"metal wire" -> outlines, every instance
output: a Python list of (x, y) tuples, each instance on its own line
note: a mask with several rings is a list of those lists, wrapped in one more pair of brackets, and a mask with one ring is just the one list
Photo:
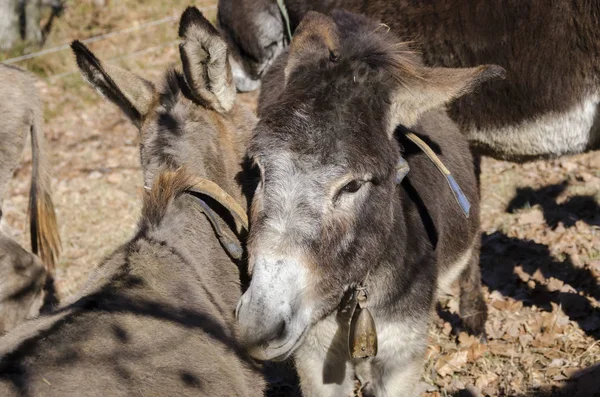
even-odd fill
[[(131, 33), (132, 32), (152, 27), (170, 22), (177, 21), (180, 17), (171, 16), (141, 24), (137, 26), (127, 28), (117, 31), (104, 34), (81, 40), (81, 43), (88, 44), (118, 36)], [(62, 51), (70, 48), (70, 43), (47, 49), (2, 61), (5, 64), (13, 64), (24, 60), (31, 59)], [(200, 9), (203, 12), (211, 10), (216, 8), (216, 4), (212, 6), (204, 7)]]
[[(107, 60), (106, 63), (111, 63), (125, 59), (133, 58), (138, 56), (152, 52), (169, 46), (178, 44), (180, 40), (174, 40), (154, 46), (130, 53), (124, 56), (115, 57)], [(46, 80), (50, 81), (54, 81), (67, 76), (79, 73), (78, 69), (70, 71), (53, 75), (46, 78)]]

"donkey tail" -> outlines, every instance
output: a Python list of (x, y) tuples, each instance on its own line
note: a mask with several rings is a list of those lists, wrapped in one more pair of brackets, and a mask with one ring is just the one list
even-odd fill
[(30, 129), (32, 157), (32, 166), (31, 183), (29, 199), (28, 216), (30, 223), (30, 231), (32, 252), (40, 257), (41, 261), (52, 275), (60, 254), (61, 244), (54, 207), (51, 196), (50, 176), (48, 172), (48, 161), (44, 148), (44, 137), (41, 130), (42, 120), (41, 110), (34, 113), (34, 119)]

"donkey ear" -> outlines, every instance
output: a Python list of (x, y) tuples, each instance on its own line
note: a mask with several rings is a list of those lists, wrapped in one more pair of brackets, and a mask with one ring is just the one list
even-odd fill
[(405, 85), (401, 85), (391, 98), (392, 106), (390, 116), (390, 126), (392, 132), (399, 123), (407, 127), (414, 126), (422, 114), (432, 109), (446, 104), (459, 97), (472, 91), (482, 83), (486, 81), (498, 78), (504, 78), (506, 73), (502, 67), (495, 65), (484, 65), (474, 68), (423, 68), (420, 78), (415, 79)]
[(285, 82), (296, 67), (299, 62), (308, 59), (319, 59), (328, 58), (333, 62), (337, 62), (340, 56), (339, 52), (340, 42), (339, 33), (333, 18), (310, 10), (302, 20), (298, 26), (291, 41), (289, 55), (287, 64), (285, 68)]
[(120, 107), (123, 112), (130, 118), (135, 125), (139, 127), (150, 109), (155, 97), (155, 89), (153, 84), (145, 80), (126, 70), (110, 65), (103, 65), (89, 49), (85, 45), (78, 41), (74, 41), (71, 46), (76, 58), (77, 64), (85, 80), (103, 96)]
[(179, 36), (184, 40), (180, 45), (180, 53), (186, 81), (195, 99), (201, 103), (207, 105), (220, 112), (228, 112), (233, 108), (236, 92), (230, 65), (228, 61), (228, 49), (225, 42), (217, 31), (196, 7), (188, 7), (182, 15), (179, 28)]

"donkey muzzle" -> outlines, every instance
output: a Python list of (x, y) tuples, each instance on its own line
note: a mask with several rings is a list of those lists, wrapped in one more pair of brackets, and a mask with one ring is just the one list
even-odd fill
[(297, 262), (292, 259), (270, 258), (260, 258), (255, 261), (252, 278), (249, 288), (240, 299), (236, 312), (240, 333), (240, 341), (246, 346), (253, 357), (263, 360), (275, 360), (282, 357), (287, 357), (295, 347), (310, 322), (302, 316), (301, 305), (301, 292), (304, 278)]

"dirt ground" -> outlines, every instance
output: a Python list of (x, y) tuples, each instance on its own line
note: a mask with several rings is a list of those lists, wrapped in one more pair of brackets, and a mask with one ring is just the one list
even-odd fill
[[(430, 341), (420, 389), (423, 397), (456, 395), (473, 396), (600, 396), (600, 214), (600, 151), (585, 154), (519, 165), (485, 158), (482, 165), (482, 272), (489, 311), (486, 344), (461, 332), (456, 294), (442, 297), (437, 308), (438, 314), (430, 329)], [(40, 78), (39, 88), (45, 104), (45, 129), (53, 168), (54, 196), (63, 244), (63, 252), (56, 276), (59, 295), (66, 297), (78, 290), (101, 259), (133, 234), (140, 209), (142, 190), (137, 131), (116, 107), (100, 99), (78, 76), (69, 50), (63, 50), (16, 64), (35, 72)], [(176, 19), (189, 2), (151, 0), (140, 2), (132, 0), (112, 1), (102, 8), (93, 0), (67, 1), (67, 11), (56, 23), (45, 48), (123, 29), (139, 29), (89, 44), (100, 57), (156, 81), (168, 65), (177, 61)], [(27, 150), (10, 186), (10, 195), (5, 202), (5, 226), (28, 248), (25, 212), (30, 174), (31, 156)], [(194, 2), (199, 7), (210, 7), (205, 14), (214, 18), (214, 0)], [(173, 16), (171, 21), (147, 27), (143, 23)], [(244, 102), (254, 107), (256, 97), (244, 95)], [(292, 387), (281, 381), (277, 386), (281, 391)], [(18, 54), (3, 54), (1, 60)]]

